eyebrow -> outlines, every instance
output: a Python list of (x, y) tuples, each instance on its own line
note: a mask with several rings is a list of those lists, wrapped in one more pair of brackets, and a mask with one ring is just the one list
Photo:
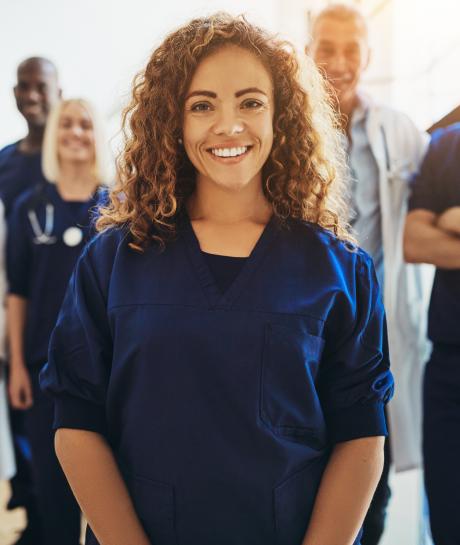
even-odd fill
[[(217, 98), (217, 94), (214, 92), (206, 90), (198, 90), (192, 92), (186, 96), (185, 101), (192, 97), (197, 96), (205, 96), (213, 99)], [(256, 87), (250, 87), (238, 91), (235, 93), (235, 97), (238, 98), (245, 94), (252, 93), (259, 93), (268, 96), (265, 92)]]

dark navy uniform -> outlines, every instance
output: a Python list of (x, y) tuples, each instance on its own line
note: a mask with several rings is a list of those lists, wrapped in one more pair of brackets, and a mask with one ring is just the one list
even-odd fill
[[(458, 545), (460, 541), (460, 521), (458, 514), (460, 503), (460, 473), (459, 469), (460, 447), (460, 270), (437, 268), (432, 291), (429, 312), (428, 335), (433, 344), (432, 356), (426, 367), (424, 386), (424, 437), (423, 446), (426, 488), (430, 507), (430, 520), (435, 545)], [(419, 173), (414, 182), (410, 205), (410, 209), (425, 209), (440, 215), (449, 208), (460, 205), (460, 123), (434, 132), (430, 146)]]
[(5, 207), (5, 216), (8, 216), (15, 200), (21, 193), (37, 185), (46, 183), (41, 166), (41, 152), (30, 154), (22, 153), (19, 149), (20, 141), (7, 146), (0, 150), (0, 195)]
[[(50, 344), (49, 361), (41, 374), (42, 387), (55, 398), (55, 427), (86, 429), (104, 434), (110, 442), (139, 517), (153, 545), (300, 545), (308, 525), (319, 484), (333, 444), (367, 436), (387, 435), (383, 406), (391, 395), (393, 384), (389, 368), (383, 309), (371, 260), (363, 251), (351, 249), (331, 234), (309, 223), (293, 222), (284, 229), (273, 218), (230, 286), (222, 293), (200, 248), (188, 218), (183, 218), (177, 239), (160, 252), (154, 245), (141, 254), (128, 248), (129, 236), (125, 229), (113, 229), (99, 235), (84, 251), (73, 276)], [(98, 543), (89, 529), (87, 544)]]
[(96, 204), (96, 197), (84, 202), (63, 201), (54, 184), (47, 183), (28, 190), (16, 200), (8, 220), (7, 263), (9, 293), (23, 297), (27, 300), (27, 316), (25, 330), (24, 353), (33, 388), (33, 406), (25, 414), (26, 433), (31, 445), (32, 455), (31, 459), (39, 513), (43, 534), (43, 542), (47, 545), (78, 545), (80, 530), (80, 513), (54, 452), (52, 427), (53, 415), (53, 403), (39, 390), (38, 373), (46, 361), (50, 334), (55, 324), (70, 276), (83, 247), (91, 232), (91, 212)]

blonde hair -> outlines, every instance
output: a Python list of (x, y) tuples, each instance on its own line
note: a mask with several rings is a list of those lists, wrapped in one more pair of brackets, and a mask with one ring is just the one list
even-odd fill
[(57, 134), (60, 118), (65, 107), (71, 104), (76, 104), (84, 108), (90, 116), (92, 122), (94, 135), (95, 149), (94, 174), (99, 183), (107, 185), (110, 183), (111, 177), (108, 159), (108, 148), (103, 134), (102, 123), (96, 112), (90, 103), (84, 99), (77, 98), (75, 99), (68, 99), (59, 101), (52, 109), (48, 117), (46, 125), (42, 150), (42, 167), (45, 178), (51, 183), (55, 183), (60, 175), (60, 166), (57, 147)]

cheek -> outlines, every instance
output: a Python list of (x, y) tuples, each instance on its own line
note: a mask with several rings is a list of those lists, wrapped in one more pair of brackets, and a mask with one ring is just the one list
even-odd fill
[(261, 140), (262, 147), (269, 150), (271, 149), (273, 142), (273, 121), (271, 116), (268, 116), (263, 119), (261, 119), (258, 128), (258, 132), (260, 136)]
[(197, 120), (188, 120), (184, 123), (183, 130), (183, 143), (187, 153), (195, 148), (197, 144), (203, 140), (206, 134), (204, 123)]

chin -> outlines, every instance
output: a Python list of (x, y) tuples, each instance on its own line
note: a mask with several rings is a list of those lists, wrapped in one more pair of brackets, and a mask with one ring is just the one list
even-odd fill
[(252, 178), (246, 176), (242, 177), (236, 176), (225, 176), (215, 176), (209, 177), (215, 184), (224, 189), (230, 191), (239, 191), (250, 185)]

